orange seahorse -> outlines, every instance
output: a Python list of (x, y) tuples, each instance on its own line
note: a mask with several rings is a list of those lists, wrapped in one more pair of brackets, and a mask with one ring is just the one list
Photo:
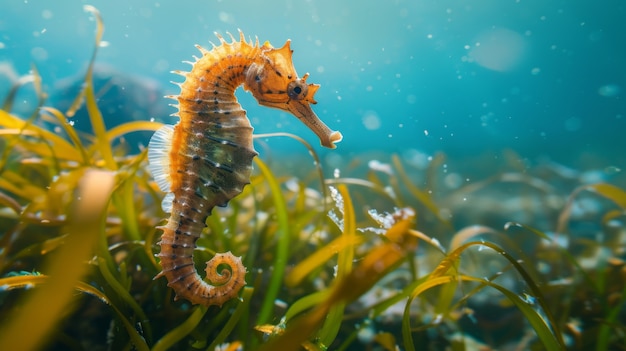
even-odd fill
[[(287, 111), (305, 123), (319, 138), (323, 146), (333, 148), (342, 138), (341, 133), (329, 129), (314, 113), (309, 104), (315, 104), (314, 95), (320, 86), (306, 83), (308, 73), (299, 79), (293, 65), (289, 39), (282, 48), (273, 48), (269, 43), (247, 42), (240, 31), (240, 40), (228, 42), (216, 32), (221, 44), (209, 51), (199, 46), (202, 57), (196, 59), (190, 72), (174, 71), (186, 78), (179, 84), (181, 91), (179, 96), (167, 96), (178, 101), (179, 122), (174, 126), (166, 125), (153, 134), (148, 149), (149, 168), (161, 190), (167, 193), (162, 202), (163, 211), (170, 214), (167, 224), (159, 227), (163, 232), (159, 243), (161, 250), (159, 254), (162, 270), (154, 279), (165, 276), (176, 294), (176, 299), (183, 298), (195, 304), (220, 306), (236, 296), (245, 283), (246, 270), (240, 259), (229, 252), (215, 255), (206, 265), (206, 283), (196, 271), (193, 261), (193, 252), (206, 220), (215, 206), (225, 206), (229, 200), (240, 194), (244, 186), (249, 183), (253, 159), (257, 154), (253, 146), (253, 128), (233, 93), (241, 85), (255, 97), (259, 104)], [(217, 271), (223, 264), (231, 268)]]

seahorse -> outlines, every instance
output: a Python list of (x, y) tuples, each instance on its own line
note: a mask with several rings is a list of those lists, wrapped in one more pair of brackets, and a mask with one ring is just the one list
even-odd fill
[(330, 129), (317, 117), (310, 105), (316, 103), (314, 96), (320, 85), (307, 84), (308, 73), (299, 79), (292, 62), (292, 52), (289, 39), (282, 48), (273, 48), (269, 42), (259, 45), (259, 40), (247, 42), (241, 30), (239, 42), (229, 32), (231, 43), (216, 33), (220, 43), (209, 51), (196, 44), (202, 55), (191, 62), (192, 68), (189, 72), (173, 71), (186, 79), (180, 85), (180, 95), (166, 96), (177, 101), (178, 112), (172, 115), (180, 117), (176, 125), (165, 125), (154, 133), (148, 145), (149, 169), (160, 189), (167, 193), (162, 202), (162, 209), (170, 215), (166, 225), (157, 227), (163, 231), (159, 243), (161, 249), (159, 255), (162, 270), (154, 279), (164, 276), (175, 293), (175, 300), (183, 298), (194, 304), (222, 306), (225, 302), (237, 296), (239, 291), (245, 284), (246, 269), (241, 260), (230, 252), (217, 254), (207, 263), (205, 281), (201, 278), (194, 266), (193, 253), (206, 221), (215, 206), (226, 206), (229, 201), (241, 193), (245, 185), (249, 184), (253, 159), (257, 154), (253, 145), (253, 129), (234, 92), (241, 85), (254, 96), (259, 104), (289, 112), (300, 120), (318, 136), (323, 147), (333, 148), (342, 138), (341, 133)]

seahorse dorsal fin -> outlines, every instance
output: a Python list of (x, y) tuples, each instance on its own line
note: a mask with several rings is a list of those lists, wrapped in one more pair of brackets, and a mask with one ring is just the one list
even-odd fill
[(167, 192), (171, 192), (170, 161), (170, 154), (174, 129), (174, 126), (170, 125), (164, 125), (153, 134), (148, 146), (148, 168), (158, 185), (161, 191)]

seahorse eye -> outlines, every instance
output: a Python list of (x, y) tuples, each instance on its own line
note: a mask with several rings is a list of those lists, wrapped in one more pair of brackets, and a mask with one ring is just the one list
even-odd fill
[(308, 85), (303, 81), (301, 80), (297, 80), (289, 83), (287, 91), (288, 96), (292, 99), (299, 100), (305, 97), (307, 93), (308, 89)]

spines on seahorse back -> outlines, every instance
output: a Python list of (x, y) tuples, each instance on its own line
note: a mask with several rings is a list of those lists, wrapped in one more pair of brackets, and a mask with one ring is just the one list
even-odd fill
[[(178, 298), (184, 298), (195, 304), (220, 305), (235, 297), (243, 286), (246, 270), (240, 259), (229, 252), (217, 255), (207, 263), (207, 283), (198, 275), (193, 262), (193, 252), (207, 217), (215, 206), (225, 206), (229, 200), (238, 195), (250, 181), (253, 159), (257, 154), (253, 147), (252, 128), (233, 92), (243, 83), (245, 89), (251, 91), (260, 104), (289, 111), (300, 119), (316, 133), (324, 146), (331, 147), (341, 139), (341, 134), (330, 130), (315, 114), (309, 105), (315, 102), (313, 95), (319, 86), (305, 83), (308, 74), (299, 79), (292, 65), (289, 41), (281, 49), (274, 49), (268, 44), (248, 43), (240, 31), (240, 41), (228, 42), (218, 34), (220, 45), (208, 50), (198, 47), (203, 56), (195, 59), (189, 72), (175, 71), (185, 77), (179, 96), (168, 96), (177, 100), (179, 122), (174, 126), (165, 126), (155, 133), (150, 142), (148, 151), (149, 167), (160, 189), (167, 192), (162, 204), (164, 211), (171, 214), (167, 224), (159, 228), (163, 230), (160, 243), (161, 251), (157, 256), (161, 259), (162, 270), (155, 279), (164, 275)], [(230, 268), (218, 272), (218, 267), (223, 265)]]

